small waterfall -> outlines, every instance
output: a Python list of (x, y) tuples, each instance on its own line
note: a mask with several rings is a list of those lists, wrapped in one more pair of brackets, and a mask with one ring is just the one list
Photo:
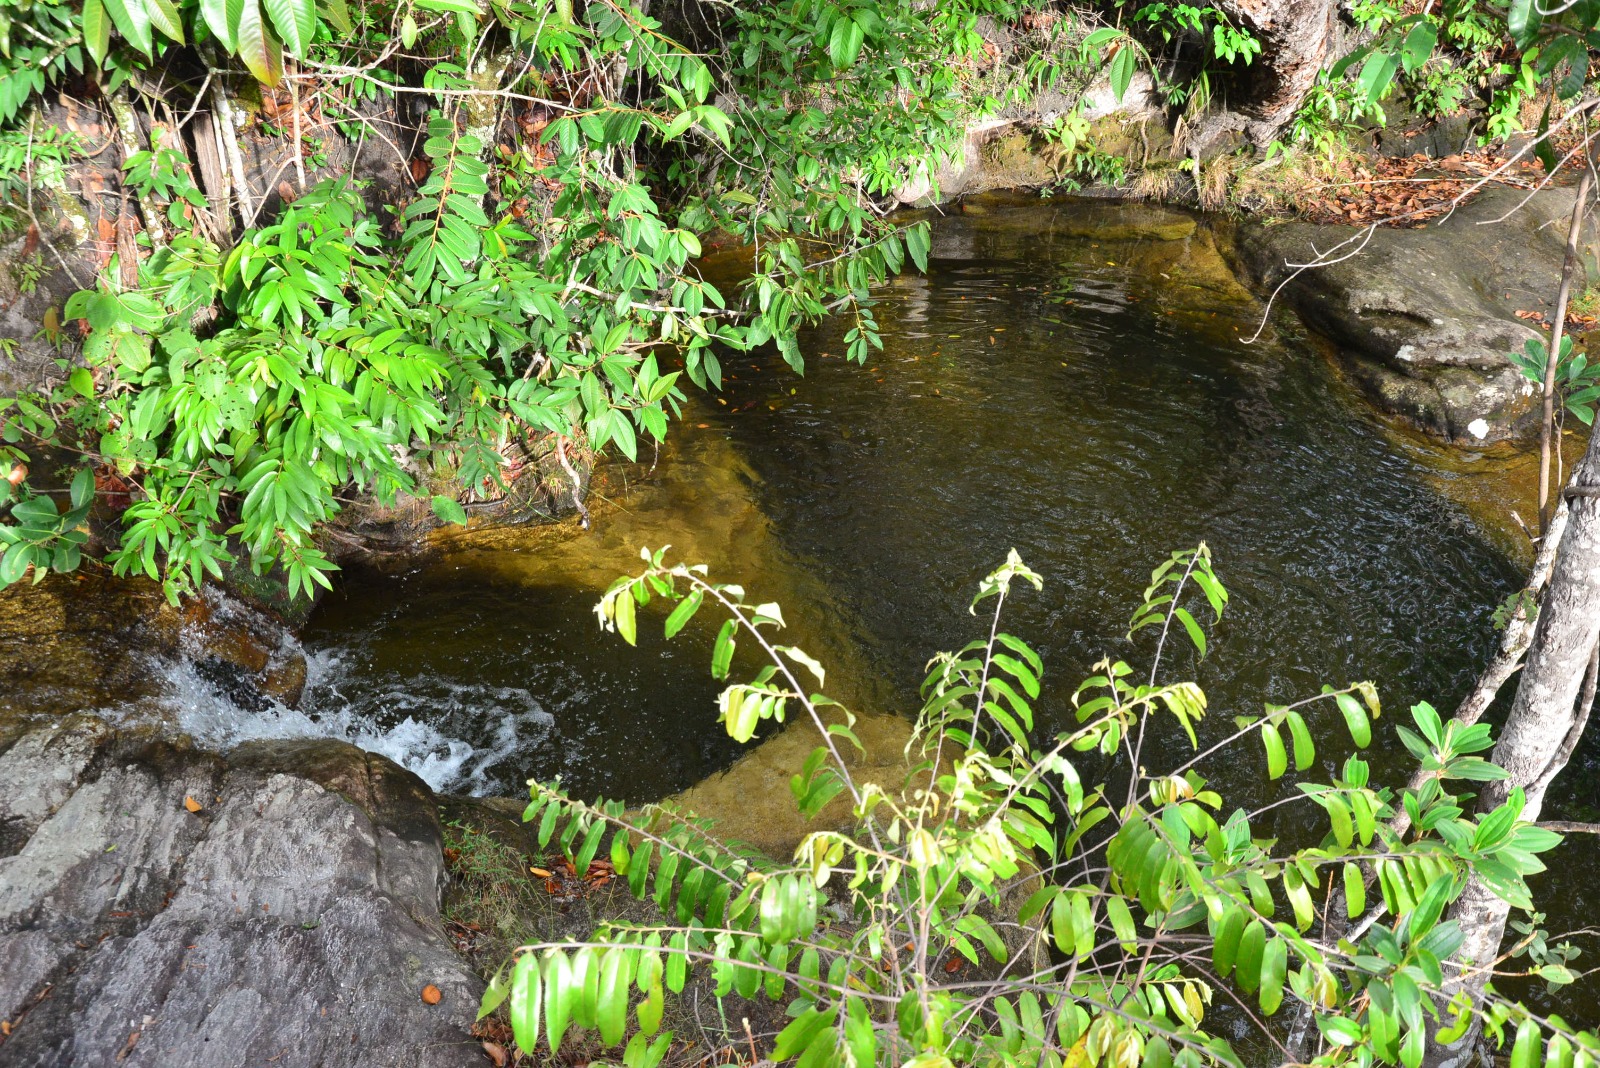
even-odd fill
[(150, 668), (159, 685), (157, 698), (98, 712), (106, 718), (124, 724), (157, 722), (168, 731), (182, 732), (201, 746), (223, 752), (241, 743), (260, 740), (324, 738), (340, 740), (381, 755), (417, 774), (436, 791), (479, 795), (504, 790), (495, 780), (494, 769), (517, 753), (548, 741), (553, 720), (529, 691), (480, 693), (477, 688), (441, 679), (394, 679), (390, 687), (363, 686), (349, 697), (342, 690), (344, 653), (327, 649), (308, 655), (305, 693), (298, 709), (255, 693), (242, 700), (237, 688), (186, 659), (152, 658)]

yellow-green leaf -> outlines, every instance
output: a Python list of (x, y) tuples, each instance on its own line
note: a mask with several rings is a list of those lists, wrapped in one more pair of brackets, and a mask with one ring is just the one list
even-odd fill
[(510, 986), (510, 1012), (513, 1034), (518, 1047), (524, 1053), (531, 1055), (538, 1041), (542, 996), (542, 979), (536, 955), (530, 952), (519, 957), (512, 971)]
[(614, 606), (614, 621), (619, 634), (629, 645), (636, 645), (636, 602), (631, 590), (625, 589), (617, 594)]
[(169, 38), (181, 45), (186, 42), (181, 18), (177, 9), (170, 0), (143, 0), (150, 23)]
[(1366, 903), (1364, 877), (1358, 865), (1352, 862), (1346, 862), (1343, 866), (1343, 878), (1347, 915), (1352, 920), (1364, 912)]
[(1276, 779), (1282, 776), (1287, 768), (1287, 756), (1283, 742), (1276, 726), (1269, 721), (1263, 721), (1260, 730), (1266, 751), (1270, 779)]
[(1263, 1012), (1269, 1015), (1276, 1012), (1282, 1002), (1284, 985), (1287, 969), (1287, 942), (1280, 938), (1275, 938), (1266, 944), (1263, 954), (1260, 979), (1259, 1004)]

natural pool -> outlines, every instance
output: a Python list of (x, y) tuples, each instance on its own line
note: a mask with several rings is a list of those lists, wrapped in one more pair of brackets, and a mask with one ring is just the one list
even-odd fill
[[(648, 641), (638, 653), (599, 633), (591, 609), (599, 588), (636, 562), (639, 545), (664, 545), (787, 607), (799, 642), (829, 662), (841, 696), (865, 711), (911, 713), (923, 661), (973, 634), (965, 607), (976, 581), (1013, 547), (1047, 579), (1044, 594), (1021, 597), (1009, 627), (1040, 645), (1053, 683), (1042, 702), (1047, 721), (1062, 722), (1072, 686), (1103, 654), (1140, 655), (1121, 635), (1150, 570), (1169, 551), (1207, 541), (1235, 598), (1204, 665), (1173, 661), (1173, 672), (1199, 671), (1219, 731), (1231, 714), (1364, 677), (1377, 681), (1394, 711), (1422, 698), (1450, 707), (1494, 638), (1488, 615), (1520, 575), (1447, 493), (1425, 450), (1402, 447), (1303, 340), (1273, 335), (1247, 346), (1260, 307), (1232, 282), (1205, 229), (1159, 241), (1150, 211), (1042, 201), (1038, 206), (947, 218), (937, 225), (931, 272), (886, 286), (879, 310), (886, 348), (868, 368), (840, 360), (842, 323), (809, 333), (805, 378), (764, 363), (730, 362), (723, 395), (695, 401), (675, 440), (653, 463), (615, 471), (588, 534), (575, 525), (448, 538), (437, 561), (407, 577), (352, 576), (315, 616), (305, 642), (320, 666), (311, 712), (356, 709), (382, 727), (410, 717), (499, 760), (470, 759), (439, 784), (515, 790), (528, 777), (561, 774), (574, 789), (644, 800), (685, 787), (735, 755), (712, 732), (703, 640)], [(1247, 761), (1238, 761), (1240, 786), (1255, 781)]]
[[(1170, 551), (1207, 541), (1234, 599), (1203, 664), (1185, 650), (1169, 660), (1168, 673), (1195, 676), (1211, 698), (1201, 744), (1232, 729), (1231, 716), (1363, 678), (1378, 682), (1388, 712), (1370, 754), (1380, 774), (1399, 784), (1402, 754), (1390, 725), (1419, 699), (1451, 711), (1495, 641), (1490, 612), (1522, 579), (1503, 534), (1474, 520), (1474, 466), (1397, 433), (1366, 408), (1322, 352), (1284, 323), (1249, 345), (1262, 309), (1232, 280), (1208, 224), (1165, 212), (1076, 201), (1040, 202), (939, 219), (930, 272), (884, 286), (878, 311), (886, 345), (867, 368), (841, 360), (843, 324), (827, 324), (803, 338), (808, 373), (799, 379), (775, 361), (729, 361), (722, 395), (691, 398), (686, 418), (658, 455), (608, 469), (587, 533), (574, 524), (443, 537), (434, 561), (407, 576), (350, 575), (316, 613), (304, 637), (314, 670), (302, 711), (243, 712), (188, 677), (176, 679), (180, 725), (215, 742), (265, 734), (334, 733), (391, 755), (443, 789), (518, 794), (527, 778), (561, 776), (574, 791), (643, 801), (670, 795), (729, 765), (740, 753), (715, 726), (707, 630), (694, 628), (670, 644), (647, 622), (637, 651), (598, 630), (591, 606), (610, 579), (637, 566), (639, 546), (673, 544), (675, 553), (786, 607), (792, 639), (829, 665), (830, 692), (861, 712), (909, 716), (926, 658), (975, 635), (966, 607), (976, 582), (1013, 547), (1046, 579), (1044, 593), (1019, 596), (1007, 627), (1037, 644), (1048, 669), (1039, 715), (1047, 727), (1068, 722), (1071, 690), (1101, 656), (1146, 657), (1152, 643), (1124, 640), (1128, 617), (1153, 567)], [(1293, 794), (1291, 782), (1269, 783), (1253, 746), (1207, 767), (1230, 801), (1255, 807)], [(1584, 864), (1543, 880), (1552, 931), (1577, 926), (1586, 909)], [(785, 777), (740, 781), (742, 819), (789, 803)], [(1587, 812), (1589, 755), (1569, 772), (1553, 807)], [(1330, 771), (1350, 749), (1333, 716), (1316, 721), (1321, 765)], [(1275, 810), (1277, 832), (1294, 838), (1312, 832), (1318, 810), (1306, 803)], [(1186, 744), (1175, 729), (1147, 757), (1181, 764)]]

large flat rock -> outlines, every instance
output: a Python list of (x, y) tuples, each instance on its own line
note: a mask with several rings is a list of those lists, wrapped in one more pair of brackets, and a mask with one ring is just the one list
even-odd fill
[(1333, 251), (1363, 228), (1299, 223), (1248, 222), (1238, 228), (1236, 251), (1245, 269), (1267, 293), (1291, 276), (1294, 267), (1330, 253), (1335, 262), (1296, 274), (1279, 295), (1310, 325), (1336, 345), (1354, 377), (1381, 407), (1439, 436), (1472, 443), (1525, 435), (1537, 425), (1537, 397), (1506, 356), (1540, 333), (1514, 314), (1520, 309), (1550, 312), (1562, 265), (1573, 191), (1552, 187), (1531, 195), (1521, 188), (1492, 185), (1449, 215), (1415, 229), (1378, 227), (1362, 246), (1359, 240)]
[[(246, 745), (224, 759), (119, 733), (87, 717), (74, 717), (12, 737), (0, 753), (0, 1018), (11, 1022), (11, 1035), (0, 1041), (0, 1066), (169, 1068), (394, 1066), (448, 1068), (485, 1063), (479, 1043), (469, 1036), (483, 984), (445, 939), (438, 910), (444, 873), (435, 797), (418, 778), (383, 759), (337, 741)], [(431, 1007), (419, 995), (431, 983), (444, 995)]]

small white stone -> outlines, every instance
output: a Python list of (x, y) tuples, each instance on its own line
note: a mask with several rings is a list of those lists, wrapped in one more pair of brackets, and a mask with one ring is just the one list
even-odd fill
[(1469, 423), (1467, 428), (1468, 432), (1478, 439), (1481, 440), (1485, 438), (1489, 430), (1489, 425), (1485, 419), (1481, 418), (1473, 420)]

